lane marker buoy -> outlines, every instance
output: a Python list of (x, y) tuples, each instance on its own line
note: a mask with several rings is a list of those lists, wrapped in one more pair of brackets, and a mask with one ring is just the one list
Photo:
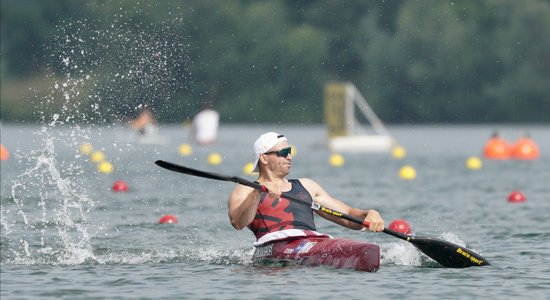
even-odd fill
[(388, 228), (395, 231), (405, 234), (409, 234), (413, 231), (411, 231), (411, 227), (408, 222), (402, 219), (394, 219), (390, 224)]
[(103, 161), (97, 165), (97, 168), (99, 172), (105, 174), (109, 174), (113, 172), (113, 166), (110, 162), (106, 161)]
[(329, 158), (329, 164), (334, 167), (342, 167), (345, 163), (345, 158), (340, 154), (332, 154)]
[(254, 171), (254, 166), (252, 162), (249, 162), (244, 165), (242, 170), (244, 174), (248, 175), (252, 175), (254, 174), (253, 169)]
[(112, 189), (114, 192), (128, 192), (128, 189), (129, 191), (128, 185), (125, 181), (121, 180), (118, 180), (113, 184)]
[(294, 158), (297, 154), (297, 148), (293, 145), (289, 146), (291, 147), (291, 156)]
[(85, 142), (87, 143), (83, 143), (80, 147), (80, 152), (86, 155), (90, 155), (93, 151), (93, 147), (91, 143)]
[(9, 159), (10, 157), (8, 149), (2, 144), (0, 144), (0, 159), (1, 161), (5, 161)]
[(510, 158), (511, 154), (511, 148), (508, 142), (499, 136), (498, 132), (494, 132), (489, 140), (485, 143), (483, 154), (485, 158), (496, 160), (506, 160)]
[(406, 155), (406, 150), (401, 146), (396, 146), (392, 148), (392, 152), (391, 153), (393, 157), (397, 159), (401, 159), (405, 157)]
[(95, 151), (90, 155), (90, 159), (92, 162), (99, 163), (105, 160), (105, 154), (101, 151), (97, 150), (99, 151)]
[(407, 180), (411, 180), (415, 179), (417, 175), (415, 170), (412, 166), (408, 165), (404, 165), (399, 171), (399, 175), (401, 179)]
[(540, 153), (539, 149), (537, 145), (534, 141), (527, 137), (523, 137), (516, 141), (512, 148), (512, 158), (520, 160), (535, 160), (539, 158)]
[(192, 154), (192, 148), (189, 144), (183, 143), (185, 144), (181, 144), (178, 149), (179, 154), (183, 156), (190, 156), (188, 155)]
[(521, 203), (526, 201), (526, 197), (525, 196), (521, 191), (515, 190), (511, 192), (508, 197), (508, 202), (513, 203)]
[(160, 224), (178, 224), (178, 219), (174, 216), (170, 214), (169, 214), (162, 216), (159, 221)]
[(217, 165), (221, 164), (223, 160), (222, 156), (218, 153), (217, 152), (213, 152), (208, 155), (208, 159), (207, 160), (209, 164), (213, 165)]
[(470, 156), (466, 161), (466, 165), (468, 169), (473, 170), (477, 170), (481, 169), (482, 165), (482, 160), (479, 158), (475, 156)]

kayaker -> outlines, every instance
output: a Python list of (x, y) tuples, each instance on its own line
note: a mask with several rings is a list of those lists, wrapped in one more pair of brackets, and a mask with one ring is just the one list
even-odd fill
[(295, 201), (289, 201), (281, 197), (283, 192), (287, 193), (308, 203), (314, 202), (346, 214), (369, 221), (371, 225), (367, 228), (352, 222), (317, 211), (318, 215), (333, 222), (355, 230), (367, 230), (378, 232), (384, 230), (384, 222), (377, 210), (354, 208), (331, 196), (316, 182), (310, 178), (286, 179), (290, 172), (292, 160), (291, 148), (285, 136), (274, 132), (268, 132), (260, 136), (254, 143), (255, 163), (255, 171), (260, 173), (256, 181), (266, 187), (269, 192), (261, 192), (250, 187), (238, 184), (233, 190), (228, 201), (228, 213), (232, 226), (238, 230), (247, 227), (254, 233), (257, 239), (256, 246), (290, 238), (317, 236), (329, 236), (324, 234), (317, 232), (311, 207)]

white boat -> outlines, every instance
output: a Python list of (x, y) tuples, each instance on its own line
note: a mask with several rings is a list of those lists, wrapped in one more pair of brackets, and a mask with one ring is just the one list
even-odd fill
[[(395, 140), (389, 133), (382, 122), (377, 116), (353, 83), (344, 82), (342, 83), (330, 83), (325, 86), (324, 113), (328, 136), (328, 146), (331, 151), (336, 152), (389, 152), (396, 144)], [(370, 126), (362, 124), (356, 119), (356, 106), (368, 122)]]

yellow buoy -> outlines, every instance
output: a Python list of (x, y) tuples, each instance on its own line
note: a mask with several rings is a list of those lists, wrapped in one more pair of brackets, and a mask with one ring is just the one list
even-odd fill
[(89, 155), (91, 154), (93, 150), (93, 146), (89, 143), (85, 142), (87, 143), (83, 143), (80, 147), (80, 152), (84, 154)]
[(247, 175), (252, 175), (254, 173), (253, 170), (255, 166), (254, 166), (252, 162), (249, 162), (245, 164), (242, 170), (243, 170), (243, 173)]
[(473, 170), (477, 170), (481, 168), (482, 166), (482, 160), (479, 158), (475, 156), (471, 156), (466, 160), (466, 164), (467, 168)]
[(329, 158), (329, 164), (332, 166), (336, 167), (340, 167), (344, 165), (345, 161), (344, 157), (342, 155), (338, 154), (332, 154)]
[(411, 166), (407, 165), (405, 166), (404, 166), (400, 169), (399, 174), (400, 178), (406, 180), (412, 180), (416, 178), (416, 172), (414, 168)]
[(221, 155), (218, 153), (214, 152), (210, 154), (209, 153), (208, 159), (208, 163), (212, 165), (217, 165), (221, 164), (222, 160), (223, 160)]
[(91, 161), (97, 163), (101, 162), (105, 160), (105, 156), (103, 152), (101, 151), (96, 151), (92, 153), (90, 157)]
[(296, 157), (297, 151), (296, 147), (293, 145), (291, 145), (291, 153), (292, 157)]
[(188, 144), (184, 144), (186, 143), (182, 144), (181, 144), (178, 149), (179, 154), (183, 156), (189, 156), (192, 152), (192, 147)]
[(405, 157), (406, 155), (406, 150), (401, 146), (396, 146), (392, 148), (392, 156), (397, 159), (401, 159)]
[(112, 173), (113, 169), (113, 165), (109, 162), (107, 161), (103, 161), (97, 165), (97, 168), (99, 172), (104, 174), (108, 174)]

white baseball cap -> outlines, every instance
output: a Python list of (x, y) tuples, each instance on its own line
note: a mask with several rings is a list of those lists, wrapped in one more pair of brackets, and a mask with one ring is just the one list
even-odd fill
[(258, 163), (260, 155), (261, 154), (265, 153), (277, 144), (282, 141), (287, 141), (287, 138), (283, 135), (278, 133), (272, 132), (267, 133), (263, 134), (256, 140), (254, 144), (254, 148), (255, 160), (253, 165), (255, 166), (254, 173), (259, 171)]

